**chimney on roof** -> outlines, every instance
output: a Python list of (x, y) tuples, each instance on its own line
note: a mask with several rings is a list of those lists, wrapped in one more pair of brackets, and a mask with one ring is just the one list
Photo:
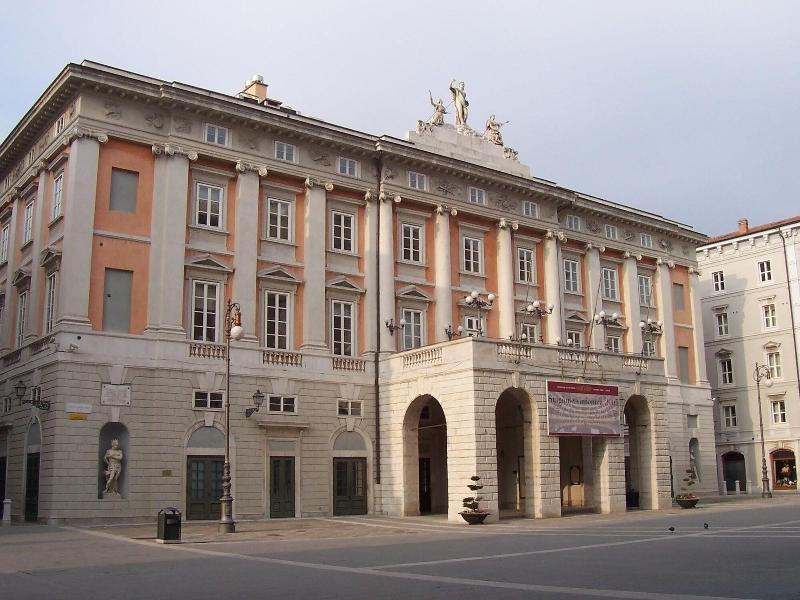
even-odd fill
[(263, 76), (256, 74), (251, 77), (246, 83), (245, 89), (241, 92), (240, 96), (244, 96), (255, 100), (260, 103), (264, 103), (267, 98), (267, 92), (268, 86), (264, 82)]
[(746, 234), (749, 230), (749, 226), (748, 219), (746, 218), (742, 218), (738, 220), (738, 233), (742, 234)]

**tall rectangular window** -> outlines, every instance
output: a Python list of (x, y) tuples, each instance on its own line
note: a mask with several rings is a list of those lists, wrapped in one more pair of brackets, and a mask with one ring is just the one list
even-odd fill
[(402, 224), (401, 229), (401, 252), (402, 260), (407, 262), (422, 263), (422, 226), (413, 224)]
[(735, 428), (738, 424), (736, 412), (736, 406), (733, 404), (727, 404), (722, 406), (723, 412), (723, 420), (725, 428)]
[(580, 293), (579, 272), (579, 264), (577, 260), (568, 259), (564, 259), (563, 263), (564, 265), (564, 275), (565, 291), (575, 293)]
[(720, 292), (725, 290), (725, 286), (724, 271), (716, 271), (712, 273), (712, 278), (713, 288), (714, 292)]
[(520, 323), (520, 339), (526, 342), (531, 343), (535, 343), (539, 341), (537, 329), (535, 323)]
[(352, 253), (354, 246), (354, 214), (332, 211), (332, 246), (333, 250)]
[(614, 268), (601, 268), (602, 276), (602, 292), (603, 298), (614, 300), (618, 299), (617, 270)]
[(485, 205), (486, 203), (486, 194), (485, 190), (479, 188), (471, 187), (469, 189), (469, 202), (474, 204)]
[(523, 216), (534, 218), (538, 218), (538, 206), (535, 202), (528, 200), (522, 200), (522, 208)]
[(296, 162), (296, 149), (294, 145), (285, 142), (275, 141), (275, 158), (289, 162)]
[(684, 289), (684, 285), (677, 283), (673, 283), (673, 301), (675, 310), (681, 311), (685, 310)]
[(31, 241), (33, 234), (33, 223), (34, 205), (34, 201), (30, 200), (26, 205), (24, 210), (23, 227), (23, 244)]
[(776, 309), (774, 304), (770, 304), (762, 306), (764, 328), (773, 328), (777, 326)]
[(131, 213), (136, 213), (138, 181), (139, 173), (137, 172), (112, 168), (111, 175), (111, 182), (109, 206), (110, 210), (115, 211)]
[(734, 376), (733, 372), (732, 359), (728, 358), (724, 358), (719, 360), (720, 368), (720, 377), (722, 385), (732, 385), (734, 382)]
[(113, 269), (105, 269), (104, 280), (103, 309), (103, 330), (108, 331), (128, 333), (130, 329), (132, 280), (133, 271)]
[(197, 183), (196, 225), (222, 229), (222, 216), (223, 188), (221, 187), (202, 183)]
[(413, 189), (422, 190), (427, 190), (427, 180), (426, 175), (417, 172), (409, 171), (408, 174), (409, 187)]
[(478, 316), (466, 315), (464, 322), (464, 334), (471, 337), (481, 337), (484, 333), (482, 317)]
[(403, 309), (402, 314), (405, 324), (402, 330), (403, 334), (403, 349), (406, 350), (423, 347), (423, 312), (419, 310)]
[(688, 384), (689, 382), (689, 347), (678, 346), (679, 371), (679, 375), (681, 383)]
[(717, 337), (723, 337), (729, 335), (729, 329), (728, 312), (720, 312), (715, 314), (716, 327), (716, 331)]
[(192, 340), (201, 342), (218, 343), (219, 294), (221, 285), (213, 282), (193, 281), (192, 331)]
[(7, 262), (8, 258), (9, 243), (10, 225), (7, 223), (2, 226), (2, 231), (0, 234), (0, 263), (4, 263)]
[(468, 273), (481, 273), (481, 250), (482, 242), (479, 238), (463, 237), (463, 245), (464, 271)]
[(228, 139), (228, 128), (210, 124), (206, 124), (205, 135), (205, 142), (226, 147)]
[(643, 340), (643, 355), (648, 357), (656, 355), (656, 349), (655, 342), (651, 340)]
[(575, 215), (567, 215), (565, 223), (566, 228), (572, 230), (576, 231), (580, 231), (581, 227), (581, 220), (579, 216)]
[(353, 356), (354, 352), (353, 345), (353, 316), (354, 308), (353, 303), (334, 300), (331, 303), (332, 319), (331, 317), (332, 339), (332, 350), (334, 355), (345, 356)]
[(57, 174), (54, 180), (52, 203), (52, 219), (59, 217), (62, 213), (63, 189), (64, 172)]
[(290, 215), (291, 205), (289, 201), (273, 198), (267, 198), (267, 239), (274, 240), (287, 241), (291, 241), (290, 232)]
[(640, 241), (642, 247), (648, 248), (653, 248), (653, 243), (651, 234), (645, 233), (640, 233)]
[(358, 169), (359, 163), (355, 159), (340, 157), (338, 159), (338, 170), (339, 174), (351, 177), (358, 177)]
[(265, 291), (265, 348), (284, 350), (289, 349), (289, 294), (282, 292)]
[(517, 248), (517, 264), (518, 270), (517, 275), (518, 281), (525, 283), (535, 283), (535, 255), (534, 250), (526, 248)]
[(27, 290), (19, 294), (18, 301), (16, 343), (17, 348), (22, 346), (24, 342), (27, 314), (29, 293)]
[(582, 332), (573, 330), (567, 330), (567, 345), (572, 347), (579, 348), (583, 347), (582, 338)]
[(57, 274), (55, 272), (48, 275), (46, 281), (44, 320), (44, 334), (48, 334), (52, 332), (54, 324), (55, 316), (56, 288)]
[(652, 279), (650, 275), (638, 275), (638, 292), (640, 305), (649, 307), (653, 306), (652, 297)]
[(616, 226), (607, 224), (605, 226), (605, 237), (614, 240), (618, 239), (618, 231)]
[(767, 354), (767, 360), (768, 366), (770, 373), (771, 378), (781, 378), (782, 376), (781, 357), (780, 352), (771, 352)]
[(768, 259), (767, 261), (762, 261), (758, 263), (758, 268), (759, 278), (760, 282), (768, 282), (772, 280), (771, 263)]
[(622, 341), (621, 337), (617, 336), (608, 336), (606, 340), (606, 347), (608, 351), (618, 353), (622, 352)]
[(786, 415), (786, 409), (784, 400), (780, 400), (776, 401), (772, 401), (771, 406), (772, 420), (773, 424), (782, 424), (787, 422)]

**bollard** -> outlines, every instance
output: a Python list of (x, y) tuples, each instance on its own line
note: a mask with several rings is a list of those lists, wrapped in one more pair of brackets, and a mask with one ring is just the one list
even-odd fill
[(737, 495), (741, 495), (742, 493), (741, 484), (740, 480), (736, 480), (735, 483), (735, 487)]
[(2, 520), (0, 523), (1, 526), (9, 526), (11, 523), (11, 499), (4, 499), (2, 503), (3, 505)]

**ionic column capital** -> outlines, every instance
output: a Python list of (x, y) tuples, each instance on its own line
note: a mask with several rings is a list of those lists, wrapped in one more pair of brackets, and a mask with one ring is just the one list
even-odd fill
[(189, 161), (193, 162), (198, 160), (198, 154), (196, 151), (179, 146), (176, 146), (168, 144), (160, 144), (156, 143), (151, 146), (152, 153), (157, 157), (162, 157), (182, 156), (186, 157)]
[(309, 176), (305, 179), (304, 183), (304, 187), (308, 190), (312, 189), (315, 187), (323, 187), (327, 192), (333, 191), (334, 187), (333, 183), (329, 182), (323, 182), (315, 178)]
[(502, 230), (509, 229), (513, 231), (517, 231), (519, 227), (517, 220), (510, 221), (502, 217), (497, 224), (498, 228)]
[(450, 207), (443, 204), (439, 204), (434, 208), (433, 213), (437, 215), (443, 215), (448, 213), (454, 217), (458, 215), (458, 210), (454, 207)]
[(74, 140), (84, 138), (94, 139), (100, 143), (106, 143), (109, 139), (108, 134), (104, 132), (94, 131), (76, 126), (71, 129), (66, 135), (65, 139), (67, 144), (71, 144)]
[(259, 177), (266, 177), (268, 174), (268, 170), (266, 166), (261, 165), (261, 166), (241, 160), (237, 160), (235, 167), (236, 171), (243, 174), (250, 172), (256, 173)]

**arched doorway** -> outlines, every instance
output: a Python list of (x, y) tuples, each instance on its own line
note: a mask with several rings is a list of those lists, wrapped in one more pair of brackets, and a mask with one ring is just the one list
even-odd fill
[(795, 456), (793, 451), (785, 449), (771, 451), (770, 455), (772, 464), (774, 487), (775, 491), (786, 490), (797, 490), (797, 472)]
[(38, 520), (38, 509), (40, 472), (41, 468), (40, 459), (41, 437), (41, 426), (37, 418), (30, 423), (26, 438), (25, 486), (25, 498), (24, 515), (25, 521), (29, 521), (34, 522)]
[(654, 490), (655, 480), (655, 459), (652, 422), (650, 411), (646, 398), (642, 396), (636, 395), (629, 398), (624, 407), (625, 465), (625, 478), (626, 504), (627, 508), (655, 509), (656, 504), (656, 494)]
[(194, 431), (189, 438), (186, 451), (187, 455), (186, 516), (187, 520), (215, 520), (220, 518), (221, 512), (220, 499), (223, 495), (222, 482), (224, 459), (225, 437), (222, 431), (212, 426), (201, 426)]
[(498, 505), (500, 510), (500, 517), (522, 516), (528, 512), (527, 507), (531, 498), (530, 487), (527, 475), (531, 461), (532, 442), (526, 439), (526, 433), (530, 432), (531, 414), (531, 406), (529, 397), (523, 390), (510, 388), (500, 395), (495, 407), (496, 450), (497, 464)]
[(333, 515), (338, 516), (368, 514), (368, 502), (367, 447), (363, 436), (355, 431), (343, 431), (336, 436), (333, 445)]
[(448, 513), (447, 444), (447, 428), (445, 415), (443, 409), (437, 400), (428, 394), (416, 398), (407, 409), (403, 426), (404, 454), (404, 516), (434, 513)]
[(725, 487), (727, 492), (737, 492), (737, 482), (743, 492), (747, 490), (746, 462), (743, 454), (737, 451), (731, 451), (722, 455), (722, 462), (723, 478), (725, 482)]

